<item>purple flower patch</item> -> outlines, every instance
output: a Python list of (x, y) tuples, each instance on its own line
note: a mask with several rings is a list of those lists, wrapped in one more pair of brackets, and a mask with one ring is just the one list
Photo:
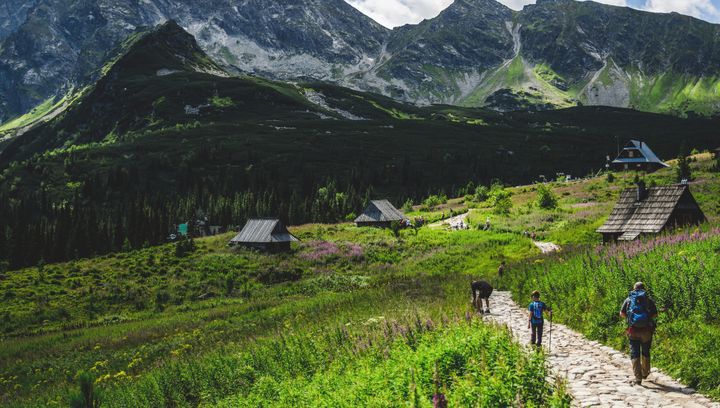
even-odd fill
[(364, 252), (362, 246), (353, 243), (339, 244), (333, 242), (321, 241), (312, 241), (303, 245), (304, 250), (300, 257), (306, 260), (316, 262), (326, 262), (337, 259), (342, 259), (359, 260), (363, 258)]

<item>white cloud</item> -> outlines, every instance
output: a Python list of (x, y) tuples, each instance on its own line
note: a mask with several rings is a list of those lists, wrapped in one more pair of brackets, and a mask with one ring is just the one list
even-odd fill
[[(383, 25), (390, 28), (409, 23), (414, 24), (426, 19), (435, 17), (444, 9), (451, 4), (454, 0), (345, 0), (350, 4)], [(656, 12), (669, 12), (673, 11), (715, 22), (720, 22), (720, 9), (716, 5), (720, 0), (593, 0), (602, 3), (618, 6), (629, 6), (644, 10)], [(512, 9), (519, 10), (529, 4), (534, 4), (536, 0), (498, 0)]]
[(643, 9), (655, 12), (670, 12), (674, 11), (679, 13), (696, 17), (716, 22), (720, 20), (720, 11), (716, 5), (710, 0), (647, 0)]
[[(526, 5), (530, 4), (534, 4), (537, 0), (498, 0), (499, 2), (504, 4), (510, 8), (516, 10), (520, 10)], [(596, 2), (617, 6), (629, 6), (628, 0), (592, 0)], [(581, 1), (586, 1), (584, 0), (578, 0)]]
[(453, 0), (345, 0), (350, 4), (386, 27), (394, 27), (409, 23), (414, 24), (428, 18), (433, 18), (453, 2)]

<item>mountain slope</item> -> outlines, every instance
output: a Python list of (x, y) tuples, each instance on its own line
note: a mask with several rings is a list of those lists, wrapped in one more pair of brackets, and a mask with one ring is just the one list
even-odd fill
[(341, 0), (321, 1), (274, 0), (231, 2), (224, 0), (119, 1), (35, 0), (0, 8), (4, 23), (0, 29), (0, 122), (26, 112), (42, 103), (52, 105), (63, 96), (94, 82), (111, 51), (129, 35), (172, 18), (197, 38), (200, 47), (229, 70), (283, 80), (322, 80), (357, 89), (369, 90), (418, 104), (441, 103), (490, 107), (497, 110), (545, 109), (578, 105), (607, 105), (683, 115), (691, 111), (708, 114), (720, 111), (720, 26), (676, 14), (656, 14), (585, 1), (563, 0), (541, 0), (517, 13), (493, 0), (457, 0), (436, 18), (414, 25), (387, 30)]
[[(502, 64), (513, 56), (512, 10), (493, 0), (457, 0), (434, 19), (425, 21), (417, 25), (407, 25), (394, 30), (385, 50), (386, 59), (373, 69), (371, 74), (395, 86), (396, 95), (404, 99), (422, 103), (453, 102), (463, 97), (482, 82), (484, 71)], [(362, 79), (370, 83), (377, 82), (367, 76)]]
[(699, 150), (716, 146), (718, 120), (702, 119), (691, 120), (619, 109), (585, 107), (550, 112), (501, 114), (487, 110), (446, 106), (416, 107), (381, 96), (323, 83), (284, 83), (252, 77), (231, 77), (224, 73), (177, 24), (171, 22), (127, 40), (118, 56), (108, 63), (99, 82), (83, 91), (63, 113), (8, 143), (0, 155), (0, 260), (18, 266), (106, 253), (124, 247), (164, 242), (173, 225), (201, 209), (220, 225), (235, 224), (250, 217), (276, 215), (292, 223), (338, 221), (359, 210), (368, 198), (387, 197), (397, 204), (433, 193), (464, 194), (477, 183), (487, 184), (498, 178), (511, 183), (528, 183), (542, 174), (586, 174), (597, 171), (616, 147), (616, 139), (643, 138), (663, 158), (677, 152), (678, 134)]
[[(202, 47), (217, 59), (241, 71), (267, 74), (277, 78), (301, 77), (328, 78), (371, 62), (370, 57), (378, 53), (388, 31), (341, 0), (320, 1), (274, 0), (231, 2), (224, 0), (130, 1), (37, 0), (21, 24), (9, 24), (7, 30), (12, 30), (0, 45), (0, 122), (29, 110), (50, 97), (63, 95), (97, 79), (97, 69), (102, 66), (115, 47), (131, 34), (144, 27), (151, 27), (168, 20), (174, 20), (195, 35)], [(23, 15), (17, 12), (17, 20)]]
[(547, 64), (556, 74), (562, 90), (566, 90), (586, 104), (632, 107), (644, 110), (680, 113), (692, 110), (704, 113), (716, 112), (720, 106), (720, 82), (717, 78), (720, 61), (720, 26), (677, 14), (657, 14), (587, 2), (578, 2), (570, 0), (542, 0), (535, 6), (529, 6), (519, 15), (520, 33), (523, 39), (523, 53), (533, 64)]

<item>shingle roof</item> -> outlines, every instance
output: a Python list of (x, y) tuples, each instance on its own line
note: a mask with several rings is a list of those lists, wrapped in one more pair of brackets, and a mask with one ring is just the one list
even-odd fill
[(400, 221), (406, 219), (403, 213), (397, 209), (387, 200), (373, 200), (367, 207), (360, 216), (355, 219), (355, 222), (383, 222)]
[(658, 158), (658, 157), (650, 148), (646, 143), (639, 141), (635, 140), (631, 140), (630, 143), (622, 150), (637, 150), (641, 153), (643, 157), (626, 158), (620, 157), (616, 158), (612, 163), (643, 163), (647, 162), (656, 163), (661, 165), (665, 167), (669, 167), (668, 165)]
[(288, 242), (300, 241), (294, 237), (278, 219), (249, 219), (239, 234), (230, 241), (233, 243), (261, 243)]
[(596, 231), (602, 233), (658, 233), (664, 228), (683, 195), (688, 189), (688, 185), (675, 185), (671, 186), (653, 187), (647, 189), (647, 197), (643, 200), (637, 202), (637, 188), (629, 188), (623, 191), (617, 203), (606, 222)]

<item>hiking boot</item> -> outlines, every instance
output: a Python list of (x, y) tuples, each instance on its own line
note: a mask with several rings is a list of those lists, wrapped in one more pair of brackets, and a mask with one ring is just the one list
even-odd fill
[(636, 385), (640, 385), (642, 381), (643, 377), (642, 364), (639, 358), (631, 359), (633, 372), (635, 378), (634, 381)]
[(484, 313), (490, 314), (488, 313), (490, 313), (490, 309), (488, 308), (486, 309), (485, 309)]
[(647, 379), (650, 374), (651, 370), (650, 361), (650, 357), (642, 356), (641, 357), (641, 363), (642, 379)]

